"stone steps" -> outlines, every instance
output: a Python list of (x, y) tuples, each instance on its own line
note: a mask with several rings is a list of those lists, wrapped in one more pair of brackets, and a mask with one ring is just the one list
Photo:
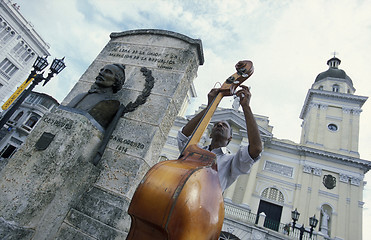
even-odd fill
[(127, 213), (127, 210), (129, 203), (127, 199), (104, 191), (96, 187), (93, 187), (83, 195), (79, 203), (70, 210), (64, 221), (63, 225), (59, 231), (57, 239), (70, 239), (70, 236), (81, 235), (81, 239), (87, 240), (94, 239), (125, 239), (130, 226), (126, 224), (130, 221), (130, 217)]

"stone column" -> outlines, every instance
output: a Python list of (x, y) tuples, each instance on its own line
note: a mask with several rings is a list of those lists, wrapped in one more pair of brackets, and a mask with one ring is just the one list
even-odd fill
[[(81, 172), (81, 180), (88, 177), (94, 181), (76, 183), (85, 187), (69, 187), (69, 193), (75, 196), (70, 200), (68, 206), (59, 209), (49, 204), (38, 210), (45, 217), (52, 215), (47, 209), (55, 208), (54, 213), (61, 211), (65, 214), (63, 219), (59, 219), (52, 226), (44, 227), (48, 225), (37, 221), (33, 222), (29, 219), (18, 225), (23, 228), (31, 227), (34, 232), (33, 239), (124, 239), (130, 227), (130, 218), (126, 212), (134, 191), (144, 175), (157, 161), (170, 129), (191, 84), (196, 75), (198, 66), (203, 64), (202, 42), (177, 33), (161, 30), (135, 30), (118, 33), (112, 33), (110, 40), (65, 99), (62, 104), (66, 105), (78, 94), (88, 91), (100, 69), (107, 64), (118, 63), (125, 65), (126, 79), (122, 90), (116, 93), (117, 99), (126, 106), (129, 102), (134, 102), (144, 89), (145, 77), (141, 71), (143, 67), (149, 69), (154, 80), (154, 86), (146, 102), (130, 112), (121, 117), (116, 128), (113, 133), (100, 163), (95, 167), (87, 160), (85, 168), (93, 170)], [(70, 160), (66, 155), (63, 164), (68, 164)], [(15, 220), (12, 218), (4, 218), (6, 222)], [(80, 146), (80, 150), (84, 151), (84, 147)], [(57, 178), (53, 181), (63, 181)], [(82, 134), (80, 138), (87, 138)], [(25, 203), (31, 199), (24, 199)], [(32, 153), (28, 158), (33, 158)], [(69, 178), (68, 175), (61, 178)]]

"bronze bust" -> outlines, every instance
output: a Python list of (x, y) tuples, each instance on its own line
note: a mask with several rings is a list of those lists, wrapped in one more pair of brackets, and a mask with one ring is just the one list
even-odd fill
[(125, 81), (125, 66), (121, 64), (110, 64), (103, 67), (96, 78), (96, 80), (89, 91), (85, 93), (81, 93), (71, 100), (71, 102), (66, 106), (86, 111), (103, 127), (106, 128), (111, 121), (115, 115), (120, 105), (119, 101), (114, 99), (114, 94), (121, 90), (122, 86)]

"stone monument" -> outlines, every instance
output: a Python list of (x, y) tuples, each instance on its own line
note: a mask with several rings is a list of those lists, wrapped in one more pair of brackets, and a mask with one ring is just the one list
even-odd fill
[[(177, 33), (161, 30), (134, 30), (118, 33), (111, 33), (111, 39), (88, 68), (57, 110), (43, 117), (20, 150), (15, 154), (0, 173), (0, 239), (125, 239), (130, 226), (130, 219), (127, 209), (135, 189), (148, 169), (158, 161), (160, 152), (175, 118), (197, 73), (198, 66), (203, 64), (202, 42)], [(124, 80), (121, 90), (109, 92), (103, 106), (83, 100), (91, 97), (92, 86), (99, 84), (99, 77), (106, 68), (113, 69), (112, 64), (124, 66)], [(94, 163), (103, 141), (108, 136), (108, 141), (101, 159)], [(111, 134), (109, 129), (115, 124)], [(107, 111), (102, 115), (102, 109)]]

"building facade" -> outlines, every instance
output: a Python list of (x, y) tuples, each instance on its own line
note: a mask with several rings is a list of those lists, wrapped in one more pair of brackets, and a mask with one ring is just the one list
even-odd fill
[(20, 106), (15, 112), (5, 125), (0, 131), (0, 171), (2, 167), (7, 161), (17, 150), (23, 143), (27, 137), (37, 124), (43, 115), (51, 111), (60, 104), (52, 97), (46, 94), (35, 92), (31, 92), (31, 93)]
[(15, 89), (25, 81), (29, 74), (32, 66), (37, 56), (48, 56), (51, 54), (48, 52), (49, 46), (34, 29), (31, 23), (24, 18), (20, 12), (17, 4), (9, 0), (0, 0), (0, 105), (2, 106), (9, 96), (13, 93)]
[[(221, 239), (289, 239), (293, 236), (299, 238), (299, 230), (292, 231), (292, 223), (291, 212), (296, 209), (300, 214), (300, 218), (296, 224), (299, 228), (303, 225), (309, 232), (309, 218), (315, 216), (319, 221), (314, 231), (313, 239), (362, 239), (362, 219), (364, 176), (371, 167), (371, 161), (360, 159), (358, 150), (359, 124), (361, 109), (368, 97), (356, 96), (352, 81), (343, 70), (339, 69), (340, 60), (335, 57), (327, 62), (329, 69), (318, 75), (306, 96), (300, 117), (303, 121), (301, 138), (300, 143), (274, 138), (268, 117), (255, 115), (264, 144), (264, 149), (261, 159), (252, 168), (248, 174), (240, 176), (235, 183), (224, 192), (225, 204), (225, 219)], [(233, 129), (233, 138), (228, 147), (231, 153), (236, 152), (239, 146), (248, 144), (245, 122), (242, 112), (230, 109), (223, 109), (219, 108), (214, 115), (210, 123), (227, 119)], [(168, 137), (167, 143), (163, 150), (162, 159), (176, 159), (179, 153), (177, 147), (176, 136), (178, 131), (189, 120), (178, 116)], [(211, 127), (210, 125), (199, 144), (206, 145), (210, 143), (209, 134)], [(309, 233), (304, 233), (304, 239), (309, 239)], [(260, 217), (265, 218), (262, 223), (258, 223)]]

